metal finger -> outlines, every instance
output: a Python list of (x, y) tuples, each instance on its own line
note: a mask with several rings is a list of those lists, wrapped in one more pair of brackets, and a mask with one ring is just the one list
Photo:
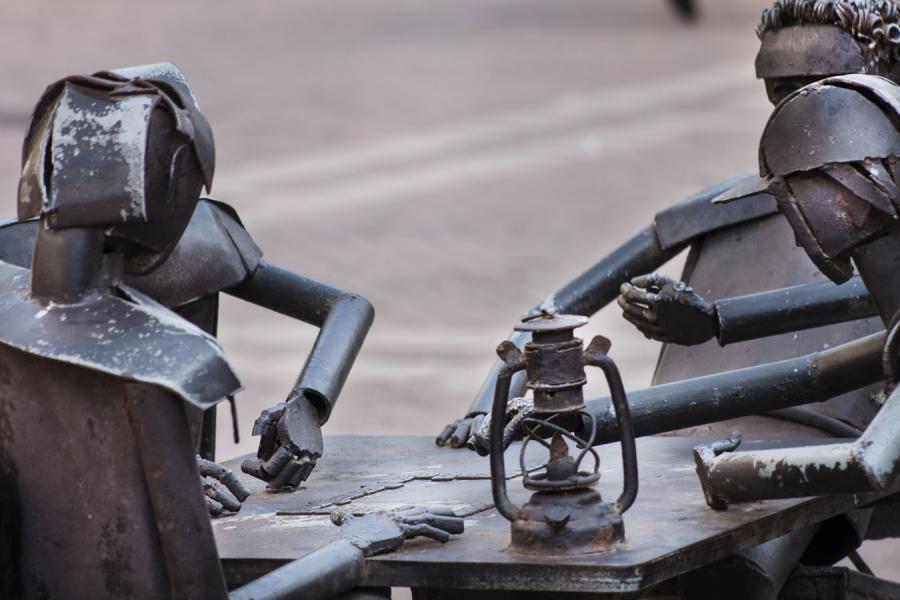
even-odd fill
[(652, 306), (658, 299), (658, 295), (654, 292), (641, 290), (625, 283), (620, 290), (619, 297), (623, 298), (630, 304), (639, 304), (648, 306)]
[(435, 515), (459, 518), (455, 512), (453, 508), (446, 506), (438, 505), (428, 506), (428, 512), (429, 512)]
[(292, 460), (293, 456), (289, 450), (283, 446), (279, 446), (268, 460), (262, 463), (261, 470), (268, 476), (274, 476), (283, 470), (284, 466), (288, 464)]
[(479, 430), (485, 418), (485, 414), (479, 414), (473, 417), (471, 426), (468, 433), (467, 437), (471, 437), (475, 432)]
[(299, 469), (294, 473), (288, 482), (288, 486), (292, 487), (296, 487), (298, 486), (309, 477), (315, 465), (315, 462), (307, 456), (303, 456), (298, 462)]
[(516, 439), (521, 435), (521, 423), (527, 416), (524, 412), (519, 412), (506, 424), (503, 430), (503, 447), (505, 451), (511, 444)]
[(296, 462), (291, 461), (284, 466), (279, 473), (275, 474), (268, 484), (268, 488), (273, 490), (283, 488), (289, 486), (289, 482), (300, 467)]
[(241, 503), (230, 490), (217, 480), (211, 480), (211, 483), (207, 489), (207, 496), (212, 498), (221, 504), (223, 508), (231, 512), (238, 512), (241, 507)]
[(219, 481), (223, 484), (242, 502), (250, 495), (248, 491), (231, 470), (218, 463), (197, 457), (198, 468), (201, 475), (211, 477)]
[(408, 523), (417, 525), (421, 524), (428, 525), (442, 530), (452, 534), (461, 534), (464, 530), (464, 520), (458, 517), (454, 517), (433, 514), (430, 511), (415, 517)]
[(219, 479), (225, 487), (241, 502), (245, 501), (249, 497), (250, 493), (249, 491), (230, 469), (227, 472), (222, 479)]
[(460, 420), (456, 429), (450, 439), (450, 446), (453, 448), (458, 448), (465, 444), (468, 438), (471, 425), (471, 418), (466, 418), (461, 420)]
[(403, 526), (403, 530), (405, 537), (423, 536), (433, 539), (442, 543), (446, 543), (450, 538), (450, 534), (440, 529), (424, 524)]
[(211, 516), (220, 516), (223, 511), (223, 506), (218, 502), (209, 496), (205, 496), (206, 503), (208, 511)]
[(459, 420), (456, 420), (451, 423), (445, 426), (441, 433), (436, 437), (435, 441), (436, 445), (441, 446), (446, 445), (449, 440), (451, 435), (455, 432), (457, 427), (459, 423)]
[(649, 323), (643, 319), (632, 315), (631, 313), (623, 312), (622, 317), (641, 331), (645, 335), (650, 336), (651, 334), (662, 333), (662, 331), (658, 325), (654, 323)]
[(257, 458), (248, 458), (243, 461), (241, 465), (241, 471), (259, 479), (264, 479), (264, 474), (261, 469), (262, 462)]
[(632, 316), (633, 317), (644, 321), (651, 324), (657, 324), (657, 316), (652, 310), (634, 305), (626, 305), (623, 309), (623, 314)]
[(630, 280), (630, 282), (633, 286), (644, 289), (659, 288), (660, 286), (660, 276), (656, 272), (635, 277)]

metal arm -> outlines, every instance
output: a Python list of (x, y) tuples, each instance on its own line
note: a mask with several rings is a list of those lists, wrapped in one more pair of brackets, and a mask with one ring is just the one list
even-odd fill
[[(761, 414), (773, 410), (825, 400), (879, 381), (883, 378), (881, 365), (885, 334), (878, 333), (823, 351), (791, 359), (651, 387), (627, 393), (636, 436), (645, 436), (744, 416)], [(598, 429), (596, 444), (617, 442), (620, 436), (616, 419), (609, 409), (609, 398), (586, 400), (586, 410), (596, 416)]]
[(718, 341), (721, 346), (737, 342), (859, 319), (878, 315), (878, 310), (861, 278), (855, 277), (838, 286), (830, 282), (807, 284), (720, 300), (714, 303), (718, 324)]
[(238, 286), (226, 291), (231, 295), (319, 327), (320, 331), (301, 373), (293, 387), (293, 395), (301, 395), (310, 400), (318, 411), (320, 423), (327, 421), (374, 318), (374, 310), (371, 304), (361, 296), (335, 288), (262, 261), (251, 277)]
[(399, 549), (407, 538), (423, 536), (445, 544), (454, 534), (463, 534), (465, 521), (450, 509), (439, 507), (426, 508), (410, 506), (392, 511), (371, 513), (360, 516), (337, 512), (331, 515), (332, 522), (341, 527), (338, 539), (319, 550), (285, 565), (236, 590), (228, 597), (232, 600), (289, 600), (293, 599), (316, 600), (335, 597), (356, 587), (365, 577), (365, 558)]
[(365, 556), (362, 550), (348, 540), (340, 539), (300, 559), (289, 563), (232, 592), (229, 596), (230, 600), (288, 600), (296, 598), (307, 600), (316, 600), (334, 597), (355, 587), (362, 581), (364, 575)]
[(829, 494), (881, 491), (891, 488), (900, 474), (900, 391), (895, 391), (888, 398), (884, 405), (861, 437), (851, 443), (820, 445), (746, 452), (729, 453), (740, 443), (736, 440), (723, 454), (721, 447), (703, 446), (695, 448), (694, 455), (699, 477), (709, 504), (714, 508), (726, 508), (728, 503), (765, 499), (800, 497)]

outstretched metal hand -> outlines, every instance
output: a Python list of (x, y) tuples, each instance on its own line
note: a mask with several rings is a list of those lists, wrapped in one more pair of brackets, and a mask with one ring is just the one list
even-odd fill
[(663, 342), (684, 345), (694, 345), (702, 343), (716, 336), (718, 331), (718, 324), (714, 305), (695, 293), (693, 289), (683, 282), (655, 274), (636, 277), (631, 282), (622, 284), (617, 301), (623, 312), (623, 317), (634, 325), (648, 338)]
[(479, 430), (485, 418), (485, 414), (481, 413), (473, 413), (461, 419), (456, 419), (445, 427), (435, 440), (437, 446), (444, 446), (448, 444), (453, 448), (459, 448), (465, 445), (470, 438)]
[(239, 511), (242, 503), (251, 494), (237, 478), (231, 470), (217, 463), (202, 458), (197, 456), (197, 464), (210, 516), (218, 516), (225, 512), (235, 513)]
[(268, 482), (268, 488), (272, 490), (294, 488), (308, 478), (323, 450), (322, 435), (318, 419), (318, 413), (309, 401), (301, 395), (297, 395), (285, 402), (264, 410), (254, 424), (253, 434), (261, 437), (256, 459), (245, 460), (241, 468), (246, 473)]
[(359, 516), (337, 510), (331, 514), (332, 522), (341, 527), (340, 537), (351, 542), (364, 553), (366, 557), (400, 549), (405, 539), (421, 536), (427, 537), (445, 544), (452, 534), (461, 534), (464, 530), (464, 519), (457, 516), (451, 508), (439, 507), (406, 506), (391, 511), (370, 513)]
[[(506, 421), (503, 432), (503, 446), (504, 450), (514, 441), (522, 438), (523, 433), (522, 422), (534, 414), (534, 406), (531, 398), (524, 397), (511, 399), (507, 404), (505, 417)], [(480, 426), (472, 435), (468, 442), (468, 448), (476, 451), (479, 455), (486, 456), (490, 453), (491, 416), (487, 415), (482, 421)]]

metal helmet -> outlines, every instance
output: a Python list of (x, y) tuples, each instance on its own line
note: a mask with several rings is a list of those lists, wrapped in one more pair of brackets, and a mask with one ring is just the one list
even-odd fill
[(211, 189), (215, 159), (213, 135), (184, 77), (175, 65), (164, 63), (64, 78), (48, 87), (36, 105), (25, 140), (18, 198), (18, 215), (21, 220), (40, 216), (48, 228), (105, 227), (108, 248), (126, 256), (126, 269), (133, 273), (147, 273), (160, 264), (174, 247), (188, 223), (204, 186)]
[(886, 0), (777, 0), (774, 4), (763, 12), (762, 19), (756, 31), (762, 43), (756, 59), (757, 77), (765, 80), (769, 98), (775, 104), (800, 87), (827, 77), (848, 74), (868, 74), (881, 75), (898, 81), (897, 63), (900, 46), (900, 11), (894, 1)]
[(769, 189), (794, 230), (797, 241), (821, 270), (834, 281), (840, 283), (852, 275), (851, 259), (860, 247), (895, 228), (900, 217), (900, 136), (900, 87), (885, 78), (868, 75), (850, 75), (826, 79), (795, 92), (777, 107), (765, 127), (759, 148), (760, 174), (770, 180)]

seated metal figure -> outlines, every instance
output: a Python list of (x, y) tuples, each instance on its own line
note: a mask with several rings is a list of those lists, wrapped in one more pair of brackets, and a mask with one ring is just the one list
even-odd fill
[[(151, 251), (127, 259), (122, 281), (171, 309), (213, 336), (217, 330), (219, 292), (227, 293), (322, 328), (288, 399), (262, 412), (253, 429), (261, 438), (257, 460), (245, 465), (245, 471), (269, 482), (271, 488), (293, 488), (308, 477), (322, 451), (321, 427), (328, 418), (374, 317), (373, 309), (365, 299), (267, 263), (232, 208), (220, 202), (199, 198), (199, 191), (175, 188), (169, 164), (150, 153), (147, 172), (163, 175), (147, 176), (146, 191), (131, 180), (111, 181), (108, 176), (85, 179), (76, 189), (85, 199), (75, 217), (61, 216), (57, 207), (62, 193), (45, 178), (64, 178), (85, 159), (80, 145), (90, 142), (80, 121), (95, 122), (96, 136), (124, 135), (85, 108), (75, 115), (65, 109), (76, 84), (81, 96), (129, 94), (132, 89), (155, 89), (175, 116), (178, 128), (167, 133), (186, 139), (177, 161), (193, 150), (199, 160), (188, 165), (208, 190), (212, 182), (215, 159), (213, 136), (182, 73), (172, 64), (157, 64), (65, 79), (50, 86), (37, 105), (26, 142), (18, 220), (0, 226), (0, 259), (23, 267), (31, 264), (33, 243), (41, 225), (36, 216), (45, 209), (49, 219), (63, 227), (79, 223), (89, 211), (104, 211), (106, 218), (123, 218), (110, 238), (117, 240), (135, 228), (130, 222), (147, 215), (136, 208), (144, 196), (168, 197), (180, 192), (194, 197), (176, 207), (171, 201), (162, 204), (170, 224), (157, 226), (165, 233), (143, 234)], [(213, 513), (239, 510), (242, 492), (231, 474), (207, 460), (201, 460)], [(204, 412), (193, 411), (191, 425), (198, 453), (204, 459), (214, 458), (215, 412), (210, 408)], [(111, 195), (111, 185), (130, 186), (116, 192), (131, 194), (132, 201), (116, 215), (99, 200)], [(165, 247), (156, 238), (165, 238)]]
[[(19, 191), (19, 216), (37, 219), (17, 231), (34, 242), (29, 268), (0, 260), (0, 597), (33, 599), (94, 598), (224, 598), (228, 596), (199, 478), (188, 410), (205, 411), (241, 387), (214, 338), (128, 284), (170, 259), (195, 212), (201, 188), (212, 180), (210, 128), (174, 71), (151, 68), (138, 78), (125, 71), (67, 78), (51, 86), (39, 102), (28, 134)], [(361, 580), (363, 557), (399, 548), (405, 538), (421, 534), (443, 541), (462, 530), (462, 521), (451, 514), (412, 509), (334, 521), (350, 525), (340, 540), (272, 575), (236, 593), (236, 597), (326, 597), (352, 588)], [(258, 263), (239, 292), (250, 299), (274, 293), (275, 282), (297, 281), (297, 276), (273, 275)], [(209, 233), (241, 237), (229, 212), (209, 203), (206, 214), (222, 227)], [(289, 403), (281, 419), (305, 419), (303, 407), (292, 410)], [(333, 402), (334, 383), (312, 388)], [(371, 317), (370, 310), (357, 328), (360, 340)], [(195, 260), (217, 267), (212, 256), (190, 256)], [(273, 304), (293, 313), (290, 297)], [(344, 313), (337, 328), (355, 323)], [(328, 360), (317, 376), (334, 372)], [(321, 342), (321, 350), (344, 346)], [(282, 425), (293, 436), (293, 423)]]
[[(687, 247), (691, 247), (682, 279), (706, 298), (728, 298), (790, 286), (827, 281), (793, 244), (793, 234), (756, 172), (717, 184), (656, 215), (653, 223), (540, 304), (534, 309), (591, 316), (617, 297), (621, 284), (658, 268)], [(757, 76), (764, 80), (769, 98), (774, 104), (804, 84), (830, 76), (857, 72), (892, 76), (897, 67), (894, 45), (885, 36), (897, 32), (898, 14), (894, 3), (877, 1), (827, 2), (808, 0), (778, 2), (765, 11), (758, 32), (762, 42), (756, 63)], [(724, 348), (712, 342), (692, 346), (668, 345), (663, 348), (652, 383), (665, 384), (776, 360), (785, 360), (859, 338), (880, 330), (881, 323), (863, 318), (869, 313), (864, 309), (853, 314), (861, 320)], [(838, 431), (847, 426), (863, 429), (878, 408), (871, 400), (875, 387), (821, 404), (816, 411), (794, 410), (771, 417), (749, 417), (721, 427), (722, 433), (738, 427), (754, 437), (817, 436), (821, 426)], [(491, 404), (499, 362), (495, 364), (464, 417), (447, 426), (437, 437), (437, 445), (463, 446), (478, 429)], [(846, 301), (846, 291), (827, 288), (816, 291), (811, 301), (828, 304), (832, 291), (836, 302)], [(803, 323), (798, 312), (781, 319), (782, 332), (798, 330)], [(713, 334), (711, 319), (701, 313), (699, 329), (707, 340)], [(511, 398), (520, 397), (525, 391), (525, 381), (517, 376), (511, 385)], [(736, 199), (732, 203), (712, 205), (709, 200), (718, 196)], [(509, 338), (521, 347), (528, 339), (528, 335), (512, 334)], [(665, 341), (696, 341), (670, 335)], [(682, 310), (666, 323), (678, 323)], [(710, 432), (706, 424), (699, 432)]]
[(882, 78), (866, 76), (848, 76), (826, 79), (789, 96), (775, 111), (767, 125), (760, 144), (760, 170), (795, 233), (797, 242), (821, 271), (838, 284), (851, 278), (854, 264), (869, 291), (888, 332), (884, 348), (883, 363), (887, 397), (875, 419), (855, 442), (779, 450), (731, 453), (741, 440), (698, 449), (695, 453), (699, 475), (710, 505), (721, 508), (732, 502), (758, 499), (888, 490), (895, 486), (900, 475), (900, 440), (897, 435), (900, 418), (900, 392), (896, 391), (900, 362), (900, 297), (896, 283), (896, 267), (900, 250), (900, 191), (897, 186), (900, 181), (900, 87)]

